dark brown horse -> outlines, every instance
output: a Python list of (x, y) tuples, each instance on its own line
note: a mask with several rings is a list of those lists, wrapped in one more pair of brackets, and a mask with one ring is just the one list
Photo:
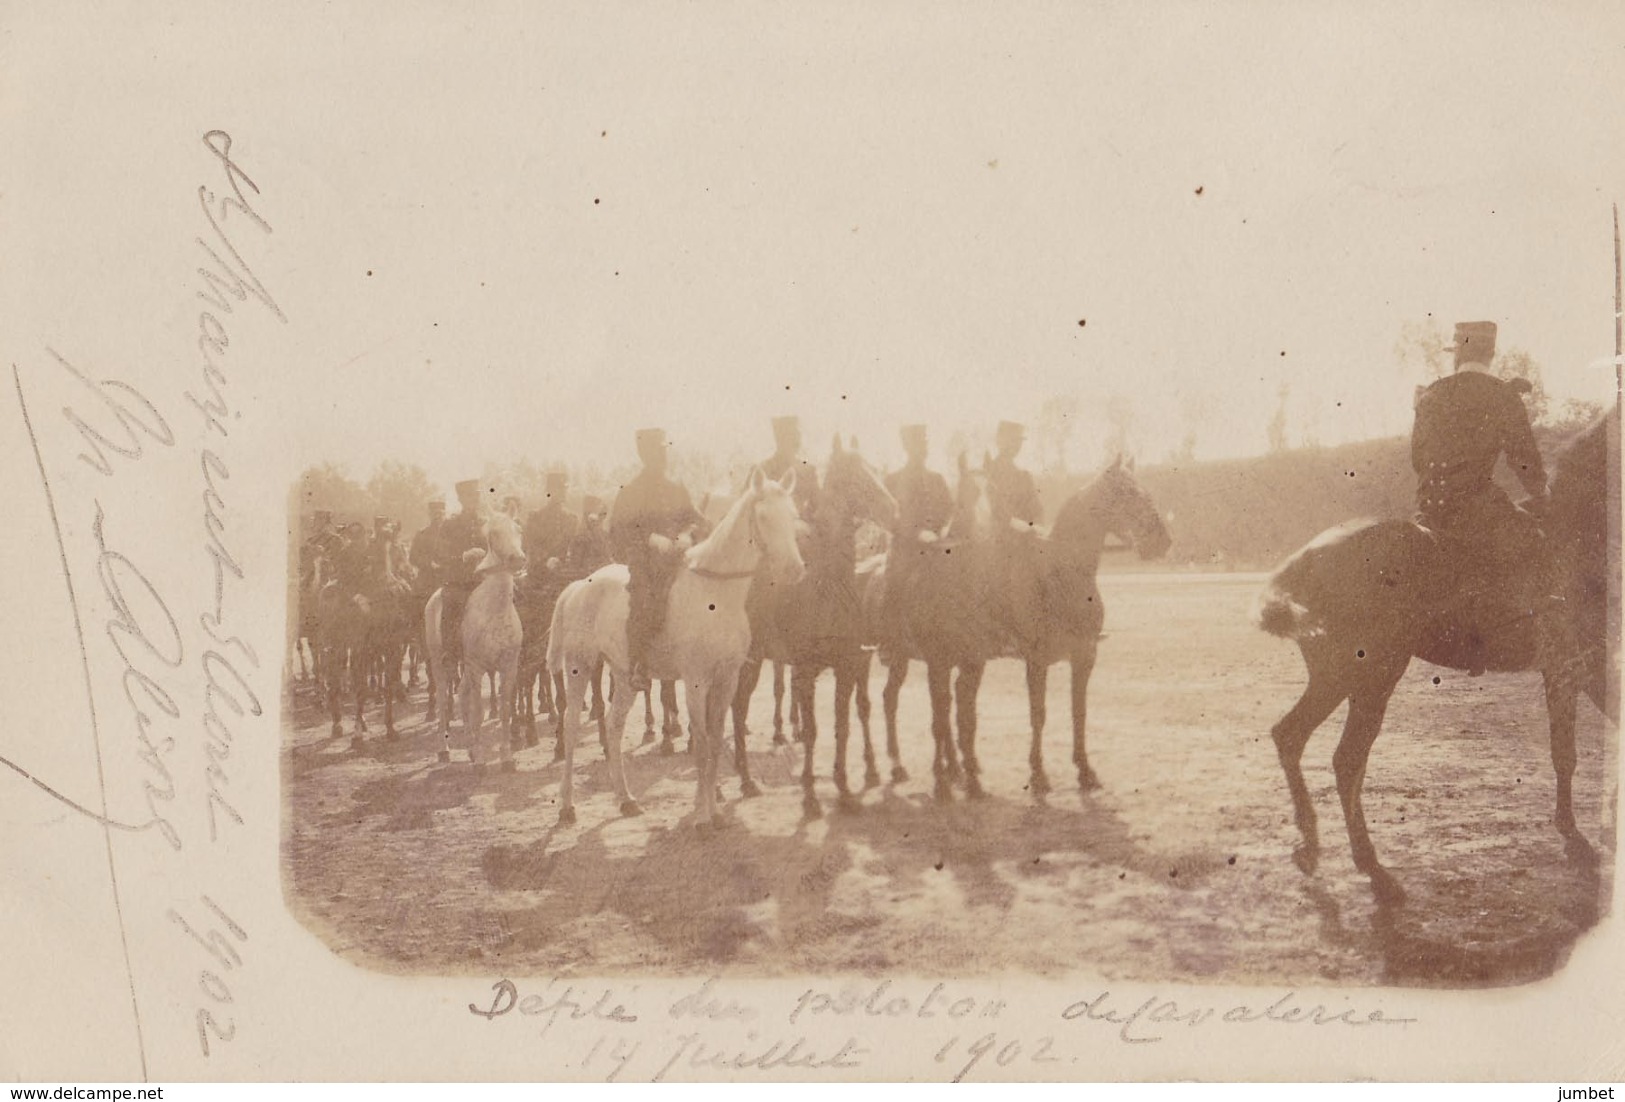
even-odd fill
[(1609, 681), (1620, 639), (1608, 626), (1607, 609), (1618, 597), (1618, 547), (1608, 540), (1608, 498), (1618, 494), (1618, 409), (1590, 429), (1561, 457), (1544, 521), (1554, 600), (1538, 609), (1512, 607), (1494, 618), (1484, 611), (1482, 593), (1470, 603), (1465, 600), (1478, 586), (1462, 583), (1461, 554), (1436, 534), (1404, 520), (1372, 522), (1333, 529), (1313, 541), (1276, 570), (1260, 600), (1257, 616), (1261, 628), (1297, 642), (1308, 668), (1309, 683), (1298, 702), (1271, 731), (1290, 789), (1301, 839), (1293, 858), (1306, 874), (1316, 869), (1320, 852), (1315, 813), (1301, 770), (1302, 753), (1312, 733), (1345, 699), (1350, 706), (1333, 765), (1355, 865), (1368, 876), (1379, 901), (1398, 902), (1404, 894), (1378, 859), (1367, 830), (1361, 796), (1368, 755), (1381, 728), (1389, 698), (1413, 656), (1441, 666), (1465, 670), (1480, 665), (1492, 671), (1538, 670), (1543, 674), (1556, 782), (1556, 824), (1574, 861), (1595, 861), (1594, 850), (1577, 829), (1572, 806), (1577, 700), (1582, 690), (1617, 723), (1617, 690)]
[(365, 714), (369, 685), (376, 682), (383, 705), (386, 739), (393, 740), (398, 737), (394, 721), (394, 700), (400, 692), (400, 669), (413, 628), (407, 609), (410, 598), (373, 587), (364, 593), (333, 580), (324, 586), (317, 599), (318, 637), (320, 641), (319, 669), (329, 705), (334, 738), (343, 735), (340, 699), (347, 686), (355, 698), (355, 725), (351, 748), (361, 749), (368, 729)]
[[(815, 794), (813, 758), (818, 735), (814, 706), (816, 680), (824, 669), (835, 672), (835, 782), (843, 807), (854, 808), (858, 805), (848, 786), (846, 760), (853, 695), (868, 666), (861, 594), (856, 575), (856, 533), (865, 520), (889, 526), (895, 522), (897, 505), (871, 466), (859, 454), (855, 439), (844, 447), (838, 435), (834, 440), (824, 482), (809, 503), (803, 547), (807, 573), (779, 606), (768, 657), (786, 660), (791, 668), (792, 717), (798, 718), (804, 751), (804, 809), (811, 817), (821, 813)], [(736, 720), (736, 764), (747, 791), (753, 789)], [(871, 748), (867, 757), (866, 786), (879, 783)]]
[[(1158, 509), (1133, 477), (1133, 464), (1119, 458), (1063, 504), (1047, 538), (1023, 535), (999, 536), (991, 601), (1004, 626), (1002, 644), (1025, 663), (1031, 728), (1030, 790), (1040, 796), (1052, 789), (1043, 764), (1042, 740), (1046, 717), (1048, 667), (1063, 660), (1071, 665), (1072, 757), (1082, 790), (1096, 789), (1100, 783), (1087, 760), (1085, 738), (1088, 683), (1095, 663), (1105, 615), (1096, 575), (1108, 534), (1132, 544), (1142, 559), (1155, 559), (1167, 553), (1171, 540)], [(1017, 601), (1013, 590), (1021, 589), (1025, 599)], [(989, 491), (996, 503), (996, 489), (990, 482)]]
[[(953, 514), (939, 540), (909, 548), (917, 558), (904, 583), (899, 583), (893, 570), (870, 571), (868, 603), (893, 604), (902, 611), (903, 641), (892, 642), (883, 701), (894, 781), (907, 779), (898, 752), (896, 721), (898, 698), (911, 657), (926, 663), (932, 714), (934, 792), (939, 799), (949, 799), (953, 784), (963, 781), (967, 794), (977, 799), (985, 795), (975, 754), (977, 696), (987, 660), (997, 653), (997, 627), (992, 613), (991, 518), (984, 470), (971, 468), (962, 453)], [(884, 597), (884, 586), (905, 585), (893, 600)], [(882, 634), (897, 641), (896, 627), (882, 625)]]

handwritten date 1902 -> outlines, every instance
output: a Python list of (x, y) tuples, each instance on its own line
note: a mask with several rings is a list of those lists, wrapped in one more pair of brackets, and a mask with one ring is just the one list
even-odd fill
[(996, 1068), (1007, 1069), (1019, 1062), (1035, 1065), (1045, 1065), (1061, 1062), (1061, 1057), (1053, 1053), (1053, 1038), (1047, 1036), (1025, 1043), (1018, 1039), (1002, 1039), (996, 1033), (987, 1033), (961, 1047), (961, 1037), (954, 1036), (935, 1053), (934, 1061), (941, 1064), (965, 1060), (953, 1076), (953, 1082), (960, 1082), (985, 1058), (991, 1056)]
[(224, 1021), (215, 1016), (215, 1011), (234, 1002), (232, 991), (222, 975), (242, 966), (243, 960), (231, 938), (240, 943), (248, 940), (248, 933), (206, 894), (200, 900), (219, 922), (206, 918), (202, 933), (175, 909), (168, 910), (168, 917), (215, 962), (215, 966), (199, 970), (198, 988), (207, 1001), (196, 1010), (197, 1031), (202, 1053), (206, 1057), (211, 1056), (210, 1035), (220, 1042), (231, 1042), (236, 1034), (235, 1019), (221, 1011)]

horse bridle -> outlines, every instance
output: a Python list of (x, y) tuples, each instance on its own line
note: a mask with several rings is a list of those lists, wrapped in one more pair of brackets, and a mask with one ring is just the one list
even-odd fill
[[(754, 578), (757, 572), (757, 567), (747, 571), (715, 571), (689, 563), (684, 563), (687, 569), (700, 577), (717, 581), (736, 581)], [(749, 507), (749, 535), (751, 543), (760, 549), (763, 545), (761, 538), (760, 526), (756, 513), (757, 502), (753, 501)], [(764, 551), (758, 551), (759, 555), (766, 555)]]

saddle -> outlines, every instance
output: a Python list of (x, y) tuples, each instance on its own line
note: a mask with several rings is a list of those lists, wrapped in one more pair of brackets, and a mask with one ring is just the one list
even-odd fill
[(1419, 656), (1439, 664), (1467, 669), (1473, 677), (1489, 670), (1508, 671), (1528, 668), (1535, 658), (1538, 620), (1556, 610), (1551, 580), (1552, 562), (1551, 547), (1532, 516), (1506, 502), (1506, 511), (1496, 510), (1495, 523), (1444, 526), (1417, 521), (1436, 558), (1426, 573), (1427, 583), (1421, 595), (1427, 623)]

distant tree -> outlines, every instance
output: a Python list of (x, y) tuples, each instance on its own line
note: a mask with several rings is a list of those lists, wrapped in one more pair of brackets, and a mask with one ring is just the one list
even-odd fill
[(1451, 368), (1451, 354), (1446, 350), (1449, 340), (1440, 323), (1433, 318), (1403, 323), (1395, 348), (1395, 355), (1406, 375), (1410, 378), (1430, 382), (1448, 373)]
[(384, 461), (374, 472), (367, 484), (367, 494), (377, 515), (388, 516), (400, 522), (403, 533), (410, 535), (427, 524), (427, 500), (437, 490), (422, 468), (414, 464), (406, 464), (394, 461)]
[(1277, 404), (1268, 424), (1267, 429), (1269, 452), (1273, 454), (1284, 453), (1288, 448), (1288, 408), (1291, 391), (1291, 383), (1283, 382), (1277, 390)]
[(1108, 461), (1119, 454), (1130, 454), (1135, 441), (1134, 432), (1136, 413), (1134, 402), (1130, 396), (1119, 392), (1115, 392), (1108, 397), (1106, 404), (1106, 416), (1108, 424), (1108, 433), (1105, 452)]
[(1068, 446), (1076, 428), (1081, 402), (1076, 394), (1052, 396), (1041, 405), (1033, 431), (1038, 454), (1038, 464), (1041, 469), (1065, 473), (1068, 468)]
[(341, 523), (356, 520), (368, 522), (373, 514), (373, 503), (365, 489), (347, 476), (343, 468), (330, 462), (305, 469), (298, 478), (297, 507), (301, 515), (301, 529), (307, 526), (310, 517), (316, 510), (327, 510), (335, 513), (335, 520)]

